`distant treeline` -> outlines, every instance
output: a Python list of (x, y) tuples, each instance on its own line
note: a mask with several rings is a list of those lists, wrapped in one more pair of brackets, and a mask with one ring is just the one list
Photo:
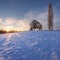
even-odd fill
[(0, 34), (8, 33), (12, 33), (17, 32), (19, 31), (8, 31), (8, 32), (4, 30), (0, 30)]

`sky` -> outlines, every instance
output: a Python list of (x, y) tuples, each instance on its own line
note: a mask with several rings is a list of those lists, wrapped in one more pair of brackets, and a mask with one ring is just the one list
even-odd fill
[(47, 25), (47, 21), (48, 17), (47, 18), (48, 12), (48, 4), (51, 3), (53, 8), (53, 13), (54, 11), (53, 15), (54, 13), (54, 29), (59, 29), (60, 25), (60, 0), (0, 0), (0, 29), (8, 29), (6, 30), (11, 29), (18, 29), (19, 31), (19, 29), (23, 31), (25, 30), (29, 30), (30, 26), (29, 25), (30, 22), (35, 19), (42, 23), (43, 27), (43, 29), (48, 29)]

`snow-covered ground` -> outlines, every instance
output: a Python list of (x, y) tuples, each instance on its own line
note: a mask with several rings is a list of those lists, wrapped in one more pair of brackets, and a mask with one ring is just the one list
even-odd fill
[(26, 32), (22, 32), (16, 33), (0, 34), (0, 60), (60, 60), (60, 31), (30, 31)]

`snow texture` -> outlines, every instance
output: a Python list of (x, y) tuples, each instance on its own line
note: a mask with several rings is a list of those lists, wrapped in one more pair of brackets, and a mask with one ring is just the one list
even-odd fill
[(30, 31), (26, 32), (22, 32), (16, 33), (0, 34), (0, 60), (60, 60), (60, 31)]

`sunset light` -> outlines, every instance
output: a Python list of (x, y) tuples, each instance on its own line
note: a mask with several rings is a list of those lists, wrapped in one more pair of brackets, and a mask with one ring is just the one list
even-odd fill
[(10, 29), (12, 28), (8, 27), (4, 29), (7, 31), (7, 32), (11, 30)]
[[(20, 20), (13, 18), (7, 18), (3, 20), (3, 18), (0, 19), (2, 25), (1, 25), (0, 29), (7, 32), (14, 31), (15, 32), (24, 31), (28, 31), (30, 28), (29, 23), (27, 19), (22, 19), (24, 20), (20, 19)], [(2, 21), (3, 21), (3, 22), (2, 23)]]
[(60, 0), (0, 0), (0, 60), (60, 60)]

